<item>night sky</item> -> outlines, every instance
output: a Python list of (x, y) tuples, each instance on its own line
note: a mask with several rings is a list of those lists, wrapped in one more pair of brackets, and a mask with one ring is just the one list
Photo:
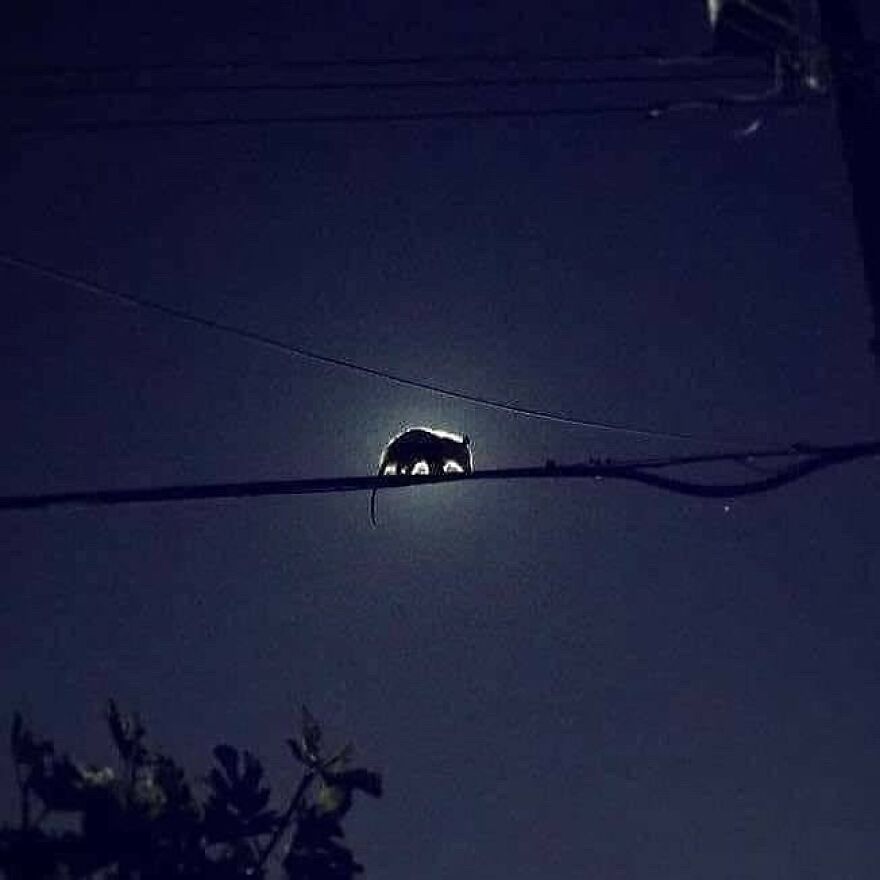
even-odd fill
[[(284, 742), (305, 702), (337, 738), (355, 740), (362, 762), (385, 772), (386, 798), (361, 804), (350, 821), (350, 843), (375, 880), (506, 879), (876, 878), (880, 813), (880, 549), (877, 463), (863, 461), (730, 506), (607, 481), (471, 483), (383, 492), (373, 530), (365, 494), (3, 514), (0, 518), (0, 727), (20, 707), (37, 728), (86, 761), (110, 760), (101, 711), (108, 695), (145, 716), (154, 741), (201, 774), (217, 741), (253, 748), (285, 787), (294, 774)], [(0, 133), (0, 250), (133, 294), (415, 380), (577, 417), (700, 437), (695, 441), (649, 439), (528, 420), (294, 358), (3, 267), (0, 385), (4, 411), (0, 494), (373, 473), (384, 442), (405, 425), (428, 424), (470, 434), (477, 469), (805, 441), (845, 442), (879, 437), (878, 377), (867, 346), (872, 330), (832, 106), (829, 101), (797, 112), (768, 112), (754, 137), (736, 135), (760, 113), (679, 111), (657, 120), (622, 117)], [(339, 58), (481, 53), (703, 52), (711, 40), (699, 0), (359, 2), (74, 4), (10, 2), (0, 10), (2, 65), (190, 64), (192, 69), (142, 74), (141, 85), (195, 82), (201, 63), (237, 58)], [(92, 118), (258, 116), (560, 106), (748, 90), (747, 84), (477, 91), (68, 97), (0, 96), (4, 124), (54, 125)], [(498, 67), (462, 68), (215, 72), (216, 81), (498, 75)], [(12, 816), (11, 766), (0, 760), (3, 817)], [(526, 74), (585, 75), (593, 67), (531, 65)], [(880, 35), (880, 10), (862, 2), (868, 32)], [(4, 91), (22, 83), (5, 69)]]

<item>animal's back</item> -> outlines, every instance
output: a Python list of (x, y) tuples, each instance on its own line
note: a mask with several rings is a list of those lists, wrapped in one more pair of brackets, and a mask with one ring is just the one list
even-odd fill
[(385, 462), (395, 462), (399, 465), (403, 465), (407, 470), (417, 463), (423, 461), (427, 464), (431, 472), (442, 472), (447, 462), (454, 462), (461, 470), (469, 472), (471, 468), (471, 458), (469, 444), (469, 438), (456, 436), (419, 428), (414, 428), (404, 432), (392, 441), (387, 448), (384, 458)]
[[(436, 476), (456, 471), (471, 474), (473, 470), (469, 437), (423, 428), (411, 428), (398, 435), (386, 447), (380, 460), (379, 474), (406, 476), (420, 474)], [(376, 499), (376, 488), (371, 494), (371, 522), (376, 525), (375, 503)]]
[(404, 432), (393, 440), (389, 445), (387, 451), (388, 455), (399, 455), (410, 451), (417, 452), (438, 448), (443, 438), (423, 429), (411, 429)]

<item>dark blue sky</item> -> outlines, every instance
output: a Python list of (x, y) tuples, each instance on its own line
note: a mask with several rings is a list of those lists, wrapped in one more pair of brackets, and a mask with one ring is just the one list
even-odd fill
[[(288, 768), (283, 741), (302, 701), (386, 774), (387, 797), (354, 815), (350, 838), (375, 880), (462, 878), (874, 878), (877, 866), (879, 553), (877, 463), (860, 463), (731, 507), (607, 483), (475, 484), (384, 493), (379, 530), (370, 529), (366, 496), (340, 496), (2, 516), (0, 520), (0, 725), (15, 707), (87, 760), (108, 754), (99, 715), (107, 695), (142, 712), (160, 743), (200, 773), (217, 740), (253, 747), (282, 779)], [(527, 421), (278, 355), (4, 268), (0, 389), (5, 410), (0, 493), (372, 472), (384, 441), (404, 424), (437, 424), (472, 436), (477, 468), (700, 449), (730, 439), (844, 441), (880, 436), (870, 322), (833, 116), (827, 105), (796, 114), (772, 114), (753, 138), (733, 136), (753, 116), (682, 113), (651, 123), (635, 118), (4, 135), (0, 143), (0, 249), (133, 293), (402, 375), (539, 409), (707, 437), (706, 445), (641, 440)], [(0, 13), (4, 63), (146, 63), (260, 55), (270, 59), (484, 52), (703, 51), (709, 42), (700, 2), (487, 3), (386, 3), (198, 4), (76, 9), (18, 3)], [(107, 114), (261, 114), (437, 107), (439, 97), (384, 95), (379, 98), (219, 97), (89, 98), (46, 104), (6, 97), (5, 117), (49, 122)], [(448, 99), (470, 109), (633, 100), (645, 90), (546, 90), (518, 97), (505, 93)]]

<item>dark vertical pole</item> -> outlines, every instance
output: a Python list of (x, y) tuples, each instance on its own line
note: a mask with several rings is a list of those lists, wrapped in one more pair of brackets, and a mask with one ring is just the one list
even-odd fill
[(870, 346), (880, 368), (880, 90), (878, 86), (878, 54), (865, 40), (855, 0), (818, 0), (822, 40), (828, 50), (838, 120), (845, 160), (852, 189), (853, 209), (863, 259), (866, 282), (873, 309), (874, 333)]

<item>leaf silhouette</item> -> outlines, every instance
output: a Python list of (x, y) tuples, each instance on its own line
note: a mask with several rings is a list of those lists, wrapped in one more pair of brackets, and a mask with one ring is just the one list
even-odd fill
[(303, 749), (306, 755), (314, 760), (318, 759), (320, 755), (322, 738), (322, 731), (318, 723), (307, 707), (302, 706), (302, 737)]
[(146, 731), (137, 716), (121, 713), (114, 699), (108, 701), (106, 716), (111, 735), (118, 751), (124, 762), (138, 765), (146, 759), (146, 750), (142, 743)]
[[(281, 861), (287, 880), (351, 880), (363, 870), (345, 844), (341, 819), (350, 808), (354, 791), (381, 794), (381, 776), (362, 769), (346, 769), (352, 751), (349, 746), (329, 758), (322, 758), (322, 732), (315, 718), (304, 708), (301, 735), (288, 742), (295, 757), (307, 765), (282, 817), (270, 808), (270, 791), (261, 761), (251, 752), (222, 743), (214, 748), (206, 795), (195, 795), (183, 770), (168, 756), (146, 748), (144, 727), (135, 715), (124, 714), (113, 700), (107, 703), (106, 719), (115, 749), (124, 763), (124, 773), (105, 766), (84, 765), (56, 752), (53, 742), (34, 736), (19, 713), (13, 713), (10, 740), (22, 802), (18, 826), (0, 825), (0, 877), (21, 880), (100, 877), (111, 880), (265, 880), (271, 865)], [(43, 809), (31, 812), (33, 802), (40, 801)], [(275, 847), (284, 846), (283, 862)]]
[(33, 768), (39, 765), (54, 754), (54, 743), (50, 740), (41, 740), (36, 738), (31, 731), (26, 728), (20, 713), (16, 712), (14, 716), (11, 734), (11, 749), (15, 763)]
[(212, 791), (206, 809), (206, 817), (213, 838), (231, 835), (244, 836), (262, 833), (273, 829), (277, 821), (276, 814), (266, 809), (271, 795), (270, 787), (262, 785), (263, 777), (263, 766), (252, 753), (245, 751), (241, 754), (232, 746), (221, 744), (214, 748), (214, 755), (221, 767), (212, 768), (208, 778)]

